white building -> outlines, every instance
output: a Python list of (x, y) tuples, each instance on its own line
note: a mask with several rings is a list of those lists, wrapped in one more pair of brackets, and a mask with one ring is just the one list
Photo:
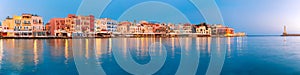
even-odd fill
[(32, 27), (33, 35), (36, 36), (41, 36), (46, 35), (46, 32), (42, 31), (44, 30), (44, 25), (43, 27), (44, 21), (43, 23), (43, 18), (37, 15), (33, 15), (31, 19), (32, 19)]
[(207, 25), (198, 25), (200, 26), (196, 26), (196, 33), (200, 34), (201, 35), (211, 35), (211, 28)]
[(181, 33), (192, 33), (192, 25), (187, 23), (186, 24), (182, 24), (184, 25), (180, 24), (178, 25), (178, 29), (176, 31), (177, 34), (178, 32)]
[(125, 21), (124, 22), (120, 22), (117, 27), (117, 33), (118, 33), (124, 34), (125, 32), (125, 34), (129, 32), (129, 26), (133, 25), (132, 24), (131, 22)]
[(97, 32), (104, 33), (116, 33), (117, 29), (117, 24), (118, 26), (117, 21), (107, 18), (100, 18), (102, 19), (97, 19), (95, 24), (95, 28)]
[(144, 31), (144, 27), (139, 24), (135, 25), (133, 25), (129, 27), (129, 31), (130, 33), (134, 33), (138, 34), (139, 33), (143, 33)]

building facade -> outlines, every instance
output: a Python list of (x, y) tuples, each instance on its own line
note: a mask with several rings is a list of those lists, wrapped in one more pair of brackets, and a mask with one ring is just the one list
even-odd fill
[(116, 33), (117, 32), (117, 28), (118, 24), (117, 21), (107, 18), (100, 18), (102, 19), (97, 19), (95, 23), (96, 23), (95, 27), (97, 27), (97, 30), (95, 31), (100, 31), (100, 33)]
[(121, 34), (125, 34), (129, 33), (129, 26), (133, 25), (132, 24), (131, 22), (125, 21), (124, 22), (120, 22), (117, 27), (117, 32)]
[(53, 36), (65, 36), (69, 37), (74, 36), (93, 36), (94, 34), (94, 28), (95, 22), (94, 24), (95, 19), (94, 21), (94, 16), (91, 15), (87, 16), (77, 16), (73, 14), (69, 14), (66, 18), (53, 18), (49, 21), (48, 25), (49, 31), (50, 29), (50, 34)]
[(44, 27), (43, 23), (44, 25), (43, 18), (37, 15), (32, 15), (32, 26), (33, 36), (45, 36), (46, 34), (46, 32), (44, 31)]
[(229, 35), (230, 36), (234, 34), (234, 29), (226, 26), (224, 26), (220, 24), (213, 24), (211, 27), (212, 31), (212, 35), (224, 36), (228, 36)]
[(144, 32), (144, 28), (145, 27), (141, 26), (141, 24), (136, 24), (138, 25), (133, 25), (128, 28), (130, 28), (129, 32), (135, 34), (145, 33)]
[(196, 29), (195, 27), (196, 30), (196, 34), (197, 33), (201, 35), (211, 35), (211, 30), (210, 25), (208, 25), (204, 23), (197, 25), (195, 25)]
[(66, 30), (66, 27), (67, 29), (65, 22), (66, 24), (65, 19), (66, 18), (52, 18), (52, 20), (51, 18), (49, 22), (50, 28), (50, 32), (52, 36), (68, 36), (68, 34)]
[(1, 35), (4, 36), (14, 36), (14, 32), (15, 20), (13, 18), (7, 17), (6, 19), (2, 21), (2, 28), (1, 33), (2, 31)]
[(192, 33), (192, 24), (187, 23), (185, 24), (184, 24), (182, 28), (184, 30), (181, 32), (186, 33)]

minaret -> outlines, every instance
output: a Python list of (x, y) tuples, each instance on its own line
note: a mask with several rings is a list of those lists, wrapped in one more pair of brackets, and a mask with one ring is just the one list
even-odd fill
[(284, 30), (283, 35), (287, 35), (286, 26), (284, 26)]

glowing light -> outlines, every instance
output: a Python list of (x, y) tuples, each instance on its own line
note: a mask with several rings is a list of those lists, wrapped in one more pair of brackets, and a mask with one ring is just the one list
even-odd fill
[(69, 55), (68, 49), (69, 45), (68, 44), (68, 40), (66, 38), (65, 43), (65, 60), (66, 58), (65, 63), (67, 63), (69, 57), (68, 53)]
[(37, 44), (37, 40), (34, 40), (34, 50), (33, 48), (34, 52), (33, 50), (34, 56), (34, 64), (37, 65), (39, 60), (38, 61), (38, 57)]
[(86, 53), (85, 51), (85, 56), (88, 60), (89, 58), (89, 52), (88, 48), (89, 46), (88, 41), (90, 40), (86, 39), (85, 42), (86, 42), (85, 46), (86, 50), (85, 49)]

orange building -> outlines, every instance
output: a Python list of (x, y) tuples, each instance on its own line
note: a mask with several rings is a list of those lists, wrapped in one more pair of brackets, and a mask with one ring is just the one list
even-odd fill
[(234, 29), (232, 28), (227, 27), (226, 29), (226, 33), (225, 36), (233, 36), (234, 34)]

